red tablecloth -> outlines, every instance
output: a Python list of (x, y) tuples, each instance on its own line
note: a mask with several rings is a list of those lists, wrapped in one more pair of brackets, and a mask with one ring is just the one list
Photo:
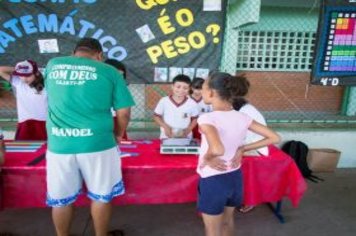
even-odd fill
[[(126, 157), (122, 159), (123, 175), (126, 191), (125, 195), (115, 198), (114, 204), (159, 204), (192, 202), (196, 201), (198, 176), (195, 171), (197, 160), (197, 155), (159, 155), (159, 144), (157, 140), (150, 144), (140, 143), (134, 148), (121, 149), (126, 152), (138, 152), (140, 156), (132, 157)], [(268, 202), (276, 202), (287, 196), (296, 207), (306, 189), (306, 184), (297, 167), (291, 158), (274, 146), (270, 146), (270, 157), (244, 157), (242, 168), (244, 179), (244, 204), (255, 205)], [(45, 145), (37, 151), (32, 153), (6, 153), (5, 157), (6, 161), (1, 173), (1, 207), (9, 208), (45, 207), (46, 184), (45, 175), (45, 159), (34, 166), (29, 166), (28, 163), (45, 152)], [(83, 195), (77, 201), (76, 205), (85, 205), (90, 201)]]

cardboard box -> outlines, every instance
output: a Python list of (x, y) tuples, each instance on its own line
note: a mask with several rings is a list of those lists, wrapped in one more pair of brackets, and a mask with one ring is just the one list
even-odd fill
[(333, 149), (324, 148), (320, 148), (318, 149), (309, 149), (308, 155), (307, 158), (307, 162), (310, 169), (314, 172), (331, 172), (335, 171), (336, 168), (340, 157), (341, 152), (337, 150)]

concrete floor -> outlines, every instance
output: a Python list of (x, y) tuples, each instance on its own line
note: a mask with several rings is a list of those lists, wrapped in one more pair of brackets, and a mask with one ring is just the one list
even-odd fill
[[(327, 236), (331, 235), (346, 236), (356, 236), (356, 169), (339, 169), (334, 173), (317, 174), (326, 181), (316, 184), (308, 181), (308, 190), (298, 208), (293, 208), (287, 200), (283, 204), (282, 212), (287, 223), (281, 224), (271, 212), (267, 205), (260, 205), (248, 214), (236, 213), (236, 222), (237, 230), (236, 235), (253, 236), (300, 236)], [(194, 204), (178, 204), (176, 205), (151, 205), (119, 206), (114, 208), (111, 224), (112, 229), (123, 228), (128, 236), (193, 236), (204, 235), (202, 220), (196, 213)], [(45, 236), (54, 235), (54, 229), (52, 223), (49, 209), (6, 209), (0, 212), (0, 232), (10, 232), (15, 235), (34, 236)], [(89, 219), (89, 208), (78, 208), (75, 214), (75, 218), (71, 230), (72, 235), (93, 235), (92, 223)]]

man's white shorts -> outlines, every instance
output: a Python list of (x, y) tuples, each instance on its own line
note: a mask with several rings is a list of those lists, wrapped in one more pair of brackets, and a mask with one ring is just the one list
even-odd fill
[(124, 194), (125, 191), (122, 179), (121, 164), (118, 147), (113, 148), (98, 152), (77, 154), (58, 154), (47, 151), (46, 157), (47, 173), (47, 205), (54, 207), (61, 207), (73, 203), (81, 192), (83, 179), (86, 185), (88, 193), (87, 194), (90, 199), (106, 203), (111, 201), (113, 197)]

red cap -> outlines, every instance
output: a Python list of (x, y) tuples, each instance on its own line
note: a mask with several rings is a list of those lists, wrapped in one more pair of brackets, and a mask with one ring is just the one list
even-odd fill
[(18, 62), (15, 67), (15, 69), (13, 73), (13, 75), (20, 76), (30, 76), (37, 73), (38, 72), (38, 68), (37, 63), (31, 60), (26, 60), (24, 61)]

